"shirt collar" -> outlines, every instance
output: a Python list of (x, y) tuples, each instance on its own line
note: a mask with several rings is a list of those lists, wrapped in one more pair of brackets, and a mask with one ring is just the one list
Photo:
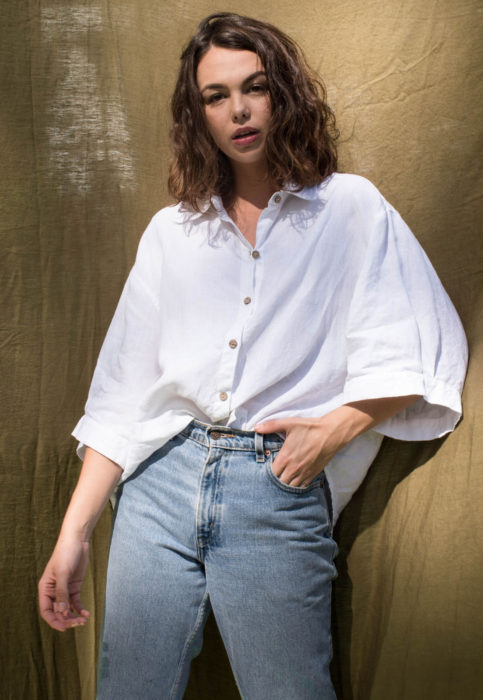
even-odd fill
[[(318, 197), (318, 185), (307, 187), (305, 187), (298, 191), (296, 190), (297, 186), (295, 183), (289, 183), (287, 186), (272, 195), (271, 200), (278, 194), (283, 196), (292, 195), (308, 201), (315, 201)], [(219, 195), (213, 195), (211, 198), (199, 203), (200, 211), (192, 213), (191, 217), (196, 219), (206, 214), (210, 209), (214, 209), (219, 214), (223, 212), (224, 210), (222, 199)]]
[(309, 187), (305, 187), (298, 191), (296, 189), (297, 185), (290, 183), (280, 193), (286, 192), (293, 195), (306, 200), (312, 201), (318, 198), (318, 185), (311, 186)]

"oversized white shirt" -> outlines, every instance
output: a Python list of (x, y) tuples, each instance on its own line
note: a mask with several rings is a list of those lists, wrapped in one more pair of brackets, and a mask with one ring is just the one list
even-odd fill
[(221, 424), (247, 430), (264, 420), (293, 416), (321, 416), (343, 404), (358, 400), (415, 394), (423, 397), (410, 407), (352, 441), (334, 457), (326, 468), (336, 518), (364, 477), (379, 448), (384, 435), (407, 440), (428, 440), (452, 431), (461, 414), (460, 398), (467, 361), (466, 342), (460, 321), (429, 260), (401, 217), (370, 182), (356, 175), (334, 174), (320, 185), (295, 192), (288, 189), (275, 193), (259, 217), (254, 250), (234, 224), (216, 196), (201, 214), (188, 213), (181, 205), (166, 207), (155, 215), (140, 240), (138, 252), (101, 350), (83, 416), (72, 434), (79, 440), (79, 457), (87, 444), (123, 467), (125, 480), (139, 464), (195, 418), (209, 424)]

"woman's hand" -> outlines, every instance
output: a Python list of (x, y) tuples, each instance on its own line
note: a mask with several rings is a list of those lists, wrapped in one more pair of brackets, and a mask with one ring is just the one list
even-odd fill
[(322, 471), (337, 452), (357, 436), (399, 412), (419, 399), (418, 394), (400, 397), (392, 397), (359, 401), (344, 405), (319, 418), (292, 417), (267, 421), (255, 426), (256, 431), (263, 434), (274, 433), (286, 433), (285, 441), (272, 466), (273, 473), (286, 484), (297, 487), (306, 486)]
[(51, 558), (48, 563), (38, 585), (40, 615), (54, 629), (62, 631), (85, 624), (90, 616), (89, 612), (83, 607), (80, 596), (80, 592), (88, 561), (89, 547), (88, 542), (74, 539), (70, 540), (59, 538)]
[(81, 603), (80, 592), (88, 561), (90, 535), (100, 515), (122, 474), (122, 468), (117, 464), (88, 446), (77, 485), (66, 513), (58, 540), (52, 555), (39, 582), (39, 605), (42, 618), (53, 628), (60, 631), (85, 624), (90, 614)]
[(273, 473), (285, 483), (291, 486), (301, 487), (309, 484), (325, 467), (339, 449), (345, 444), (342, 431), (335, 429), (328, 429), (323, 418), (287, 418), (267, 421), (255, 427), (258, 433), (286, 433), (285, 441), (272, 466)]

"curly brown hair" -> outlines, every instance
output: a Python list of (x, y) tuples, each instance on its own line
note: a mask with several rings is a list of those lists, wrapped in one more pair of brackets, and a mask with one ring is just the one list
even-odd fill
[(271, 24), (232, 13), (218, 13), (209, 16), (203, 20), (181, 56), (181, 64), (171, 104), (173, 124), (170, 134), (173, 154), (168, 183), (169, 192), (177, 201), (186, 203), (196, 210), (214, 194), (228, 197), (232, 194), (233, 176), (228, 158), (216, 146), (206, 126), (203, 102), (197, 82), (197, 68), (201, 59), (211, 46), (232, 49), (252, 51), (260, 57), (266, 72), (271, 105), (271, 127), (267, 136), (265, 149), (270, 177), (275, 186), (281, 188), (290, 183), (298, 189), (319, 183), (337, 169), (337, 155), (335, 143), (337, 136), (334, 114), (326, 102), (325, 86), (308, 65), (302, 51), (293, 40)]

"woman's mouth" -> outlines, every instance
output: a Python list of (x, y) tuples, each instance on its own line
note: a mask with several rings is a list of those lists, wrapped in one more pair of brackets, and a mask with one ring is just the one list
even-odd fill
[(255, 129), (249, 127), (238, 129), (232, 136), (232, 141), (239, 145), (248, 145), (252, 143), (258, 139), (260, 135), (259, 131)]

